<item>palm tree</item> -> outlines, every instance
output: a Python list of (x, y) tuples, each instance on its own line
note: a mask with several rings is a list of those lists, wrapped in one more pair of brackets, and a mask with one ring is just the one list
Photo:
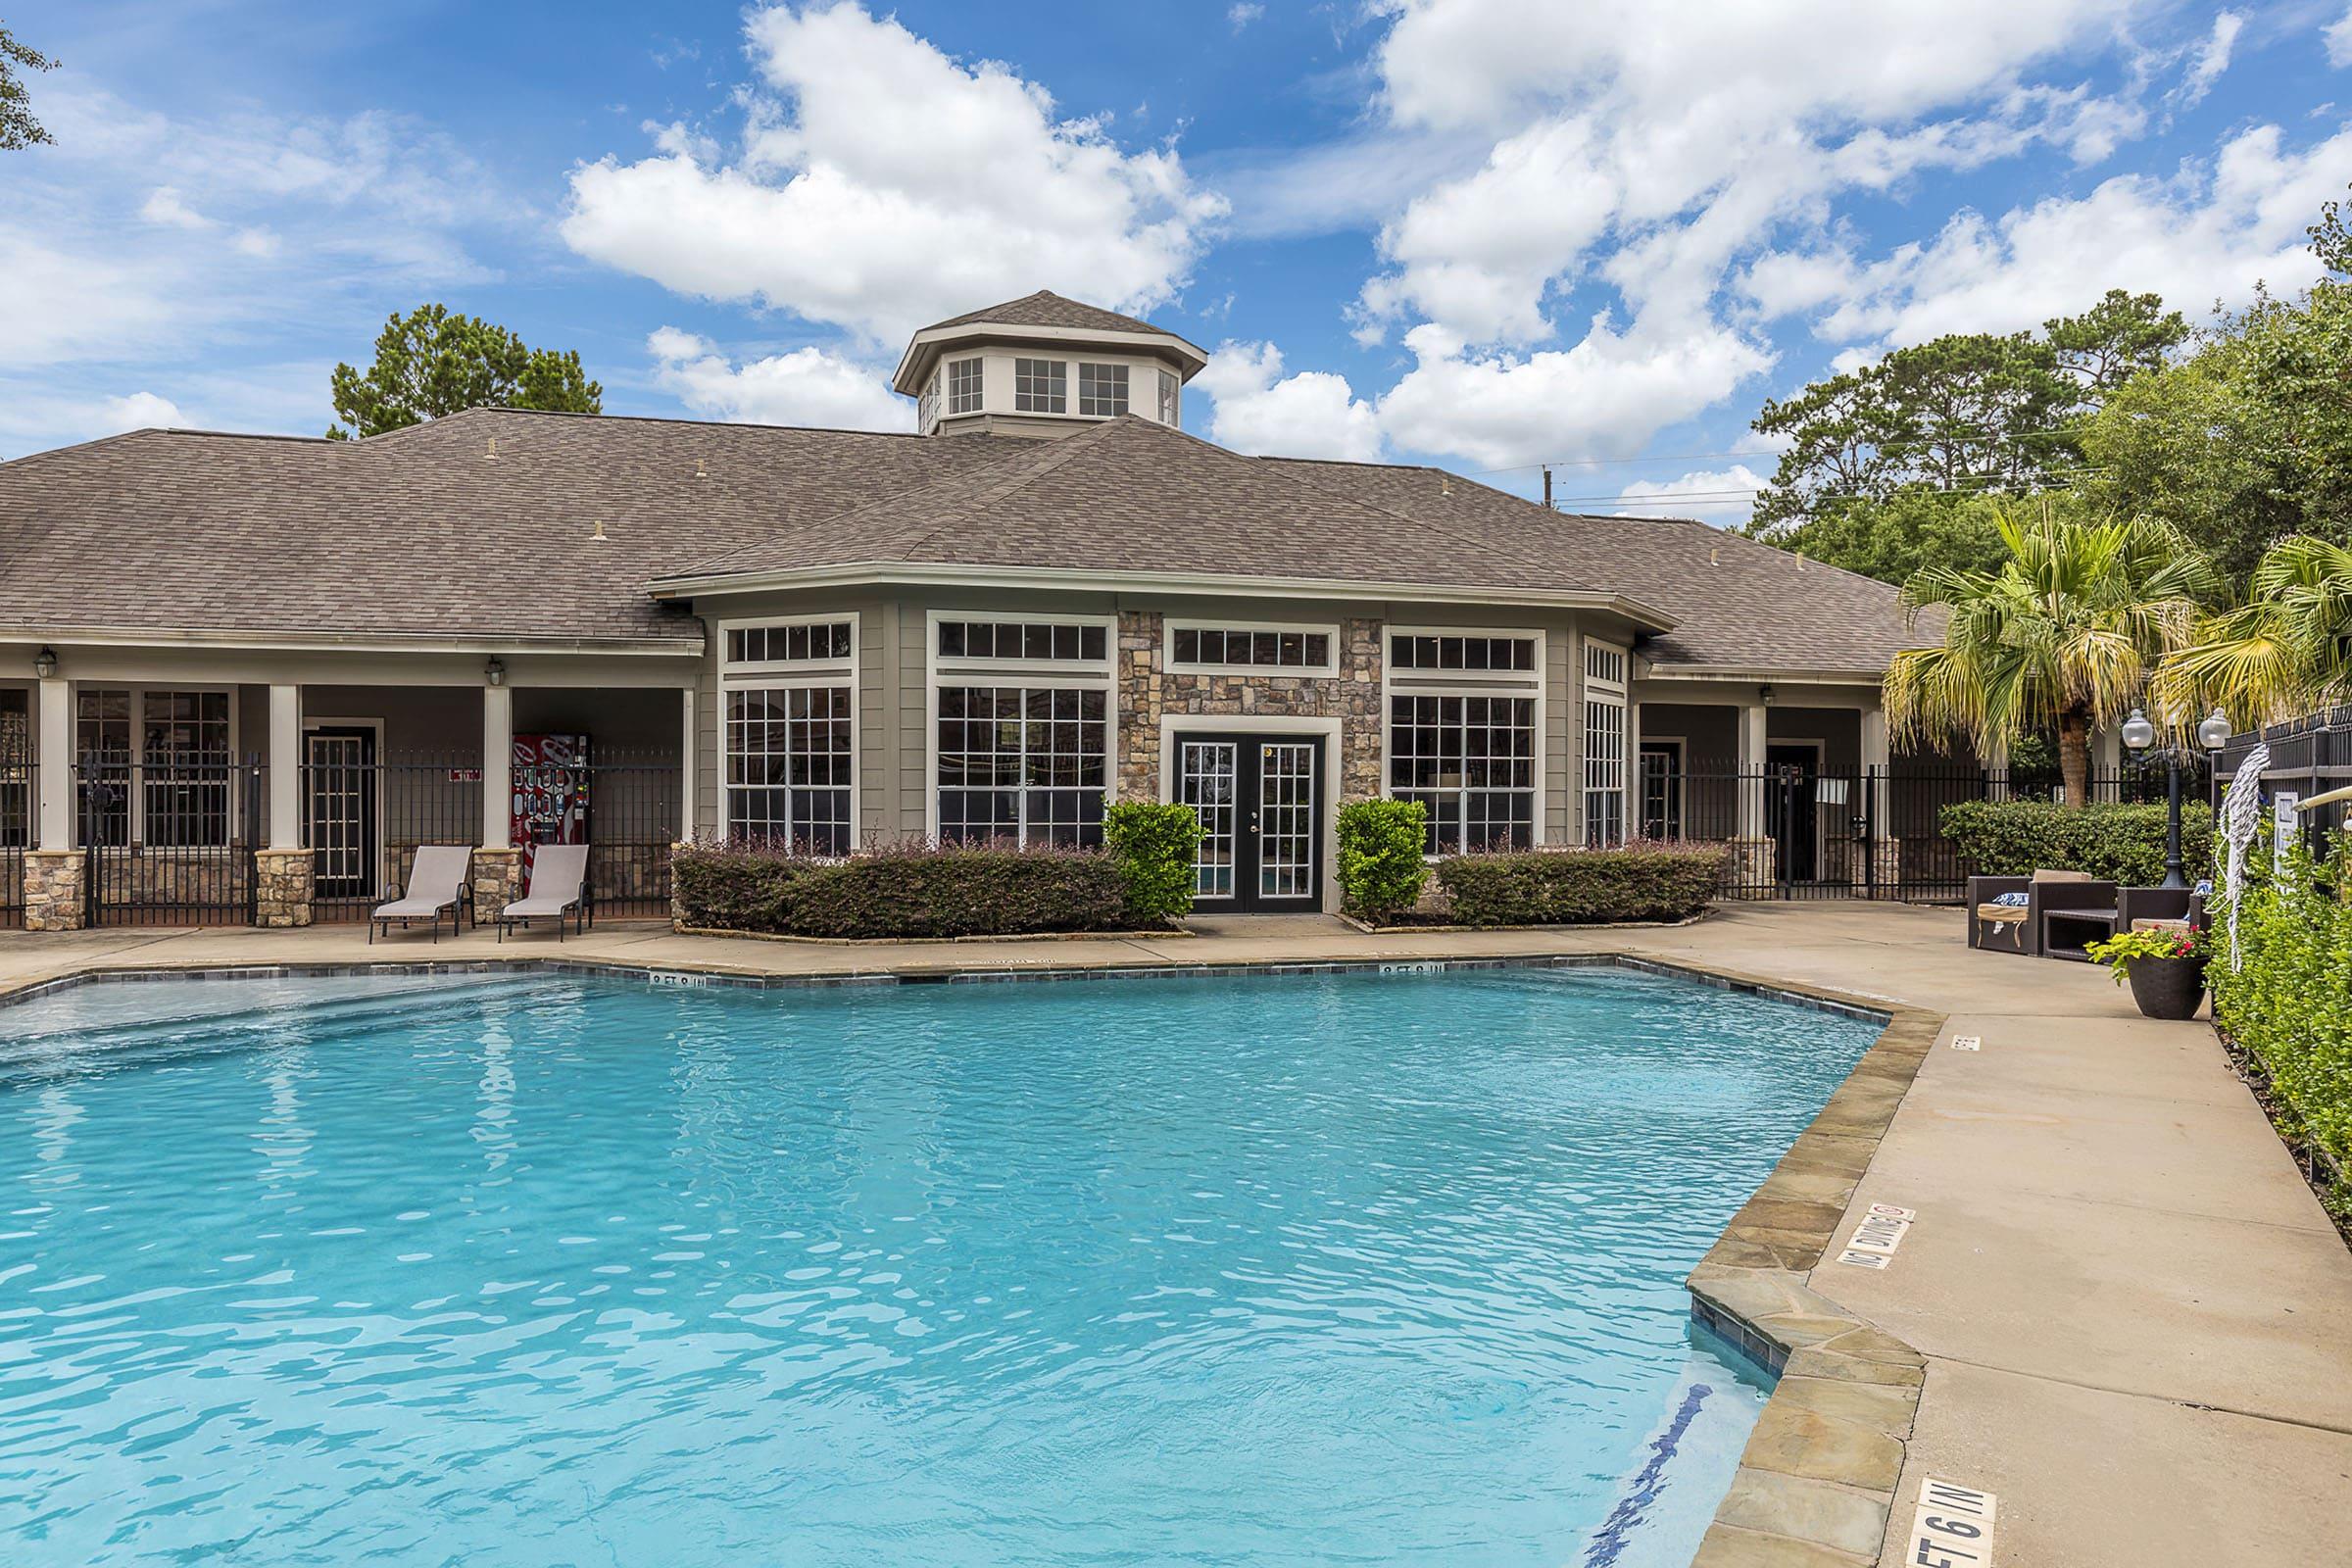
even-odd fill
[(2294, 536), (2270, 548), (2252, 574), (2248, 603), (2199, 622), (2188, 645), (2173, 653), (2158, 670), (2155, 685), (2161, 705), (2172, 713), (2190, 713), (2216, 705), (2246, 729), (2352, 697), (2352, 549), (2308, 536)]
[(2087, 799), (2089, 736), (2094, 725), (2120, 721), (2138, 699), (2159, 660), (2182, 645), (2200, 608), (2215, 598), (2221, 584), (2210, 563), (2171, 526), (2143, 518), (2087, 522), (2063, 519), (2046, 510), (2030, 521), (2005, 512), (1995, 519), (2008, 558), (1992, 570), (1931, 567), (1911, 577), (1900, 598), (1913, 622), (1930, 606), (1947, 611), (1942, 642), (1897, 654), (1885, 679), (1883, 701), (1890, 727), (1898, 738), (1939, 745), (1948, 734), (2005, 740), (2055, 727), (2067, 804), (2081, 807)]

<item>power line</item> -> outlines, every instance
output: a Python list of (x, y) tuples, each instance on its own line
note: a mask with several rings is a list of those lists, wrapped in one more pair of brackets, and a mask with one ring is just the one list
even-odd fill
[[(1469, 471), (1465, 477), (1534, 471), (1547, 467), (1595, 466), (1740, 459), (1763, 459), (1777, 461), (1782, 454), (1776, 449), (1675, 454), (1659, 454), (1621, 459), (1554, 459)], [(1953, 425), (1923, 435), (1902, 444), (1929, 447), (1940, 445), (2020, 445), (2054, 442), (2062, 438), (2060, 432), (2011, 432), (1984, 425)]]

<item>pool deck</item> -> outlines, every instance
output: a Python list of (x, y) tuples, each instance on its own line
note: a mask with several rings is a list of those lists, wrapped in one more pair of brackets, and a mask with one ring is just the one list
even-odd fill
[[(1371, 936), (1321, 916), (1206, 920), (1193, 937), (836, 947), (672, 935), (660, 926), (610, 926), (561, 944), (542, 936), (365, 943), (361, 930), (0, 933), (0, 993), (89, 970), (550, 958), (715, 972), (797, 976), (1456, 958), (1613, 953), (1836, 994), (1887, 1008), (1897, 1021), (1807, 1138), (1853, 1168), (1842, 1180), (1783, 1168), (1814, 1200), (1789, 1204), (1792, 1256), (1771, 1257), (1773, 1229), (1734, 1231), (1718, 1253), (1754, 1267), (1742, 1289), (1806, 1293), (1786, 1321), (1816, 1326), (1763, 1421), (1700, 1562), (1772, 1568), (1909, 1562), (1913, 1507), (1928, 1476), (1995, 1494), (1994, 1565), (2220, 1568), (2327, 1560), (2341, 1551), (2344, 1504), (2352, 1495), (2352, 1259), (2205, 1024), (2144, 1021), (2102, 970), (1966, 951), (1958, 911), (1834, 903), (1736, 906), (1690, 927)], [(1808, 1259), (1832, 1211), (1839, 1244), (1873, 1201), (1918, 1212), (1884, 1270)], [(1885, 1344), (1884, 1372), (1832, 1388), (1821, 1349), (1847, 1317), (1866, 1325), (1851, 1345)]]

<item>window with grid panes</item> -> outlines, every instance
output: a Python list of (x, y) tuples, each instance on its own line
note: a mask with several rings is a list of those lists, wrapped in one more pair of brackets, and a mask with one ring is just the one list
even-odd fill
[(1110, 416), (1126, 414), (1129, 406), (1129, 368), (1123, 365), (1081, 363), (1079, 367), (1079, 414), (1088, 416)]
[(1022, 358), (1015, 360), (1015, 412), (1060, 414), (1067, 412), (1067, 365), (1059, 361)]
[(1109, 692), (1096, 687), (944, 685), (938, 691), (936, 788), (940, 838), (953, 843), (1005, 839), (1022, 845), (1100, 846), (1107, 770)]
[(980, 412), (982, 404), (982, 361), (977, 357), (950, 363), (947, 368), (947, 412), (951, 416)]
[(1533, 845), (1537, 775), (1534, 698), (1526, 696), (1411, 694), (1397, 693), (1391, 697), (1389, 746), (1391, 798), (1422, 802), (1429, 815), (1426, 853), (1436, 855)]
[(938, 621), (937, 652), (942, 658), (1026, 662), (1100, 662), (1108, 659), (1108, 629), (1105, 625), (1070, 622), (955, 620)]
[(851, 791), (855, 783), (853, 689), (845, 684), (728, 690), (725, 694), (727, 816), (728, 836), (821, 855), (843, 855), (852, 850)]

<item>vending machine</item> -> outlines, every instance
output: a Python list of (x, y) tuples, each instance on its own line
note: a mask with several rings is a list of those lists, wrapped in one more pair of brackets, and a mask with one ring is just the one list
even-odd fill
[(523, 867), (527, 872), (539, 844), (584, 844), (590, 842), (590, 742), (586, 735), (517, 734), (513, 738), (511, 841), (520, 849)]

